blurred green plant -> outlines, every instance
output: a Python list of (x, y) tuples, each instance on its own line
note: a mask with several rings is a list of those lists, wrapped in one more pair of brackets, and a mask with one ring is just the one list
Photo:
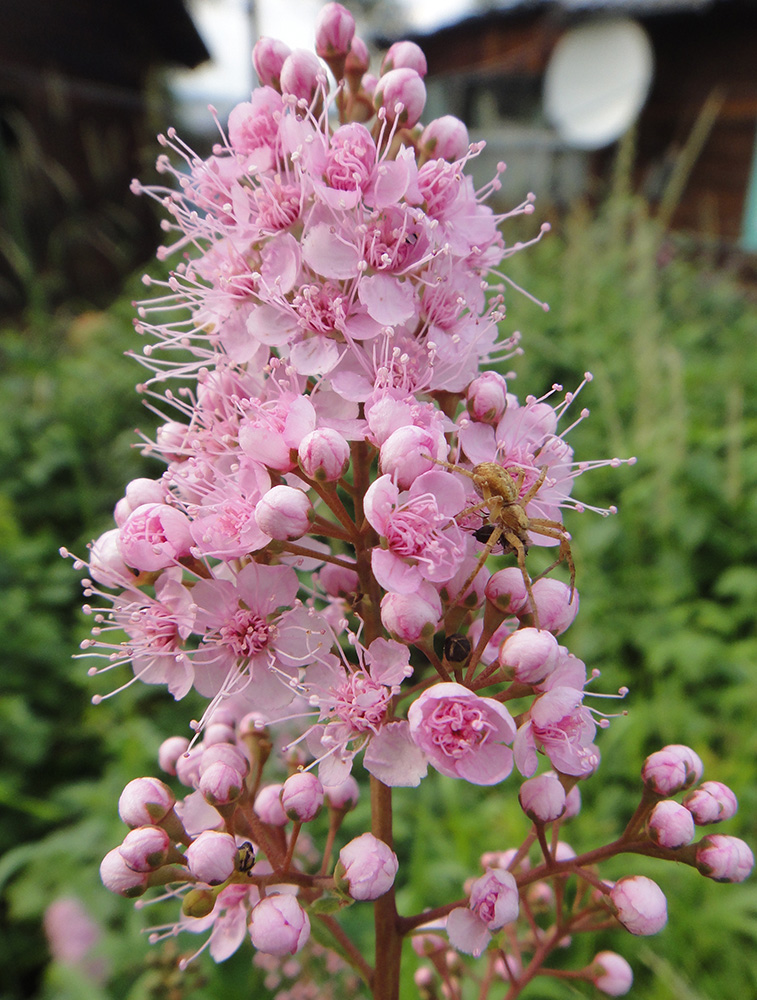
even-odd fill
[[(757, 700), (755, 604), (757, 596), (757, 313), (747, 291), (721, 270), (690, 259), (622, 181), (597, 212), (577, 205), (540, 246), (511, 260), (512, 277), (551, 303), (545, 315), (513, 294), (507, 326), (523, 325), (526, 349), (513, 390), (578, 384), (587, 368), (595, 376), (578, 401), (594, 410), (570, 435), (579, 457), (638, 455), (636, 467), (594, 472), (580, 481), (586, 503), (618, 503), (617, 517), (568, 515), (583, 610), (565, 639), (571, 650), (603, 673), (598, 690), (629, 684), (628, 714), (600, 736), (603, 776), (583, 783), (584, 810), (568, 830), (574, 848), (589, 847), (622, 828), (636, 797), (643, 757), (667, 742), (690, 743), (702, 757), (709, 772), (734, 787), (742, 808), (727, 830), (755, 844), (757, 737), (752, 717)], [(263, 972), (238, 955), (220, 967), (202, 963), (183, 984), (174, 978), (175, 947), (189, 953), (201, 942), (180, 940), (157, 949), (149, 967), (142, 927), (160, 922), (159, 909), (145, 916), (101, 889), (96, 873), (100, 858), (124, 834), (114, 806), (123, 784), (140, 773), (152, 773), (157, 745), (168, 733), (184, 731), (191, 709), (147, 688), (123, 693), (106, 710), (89, 707), (85, 669), (69, 659), (86, 628), (74, 609), (78, 603), (77, 575), (56, 554), (60, 543), (82, 553), (87, 539), (112, 526), (110, 511), (124, 484), (138, 474), (156, 475), (133, 448), (132, 425), (148, 423), (133, 388), (139, 370), (118, 351), (135, 344), (128, 293), (110, 312), (54, 319), (43, 329), (5, 330), (0, 341), (0, 577), (4, 591), (0, 609), (7, 658), (0, 715), (6, 748), (0, 768), (0, 804), (10, 820), (1, 827), (0, 887), (6, 889), (6, 927), (0, 936), (3, 1000), (31, 997), (183, 998), (268, 996)], [(687, 869), (658, 872), (653, 861), (632, 868), (658, 877), (670, 900), (670, 926), (650, 942), (616, 934), (583, 943), (571, 961), (588, 961), (601, 946), (622, 951), (635, 966), (635, 995), (654, 1000), (704, 1000), (757, 995), (757, 888), (714, 885)], [(435, 776), (396, 799), (397, 849), (407, 879), (398, 893), (401, 910), (447, 900), (476, 869), (481, 850), (503, 850), (523, 831), (520, 810), (503, 811), (498, 793)], [(53, 962), (40, 979), (45, 954), (40, 918), (49, 901), (64, 894), (78, 896), (106, 932), (98, 948), (110, 972), (106, 985), (80, 986), (81, 972)], [(526, 995), (539, 998), (587, 995), (587, 988), (543, 981)], [(409, 961), (402, 996), (417, 995)], [(360, 907), (351, 931), (361, 939)]]

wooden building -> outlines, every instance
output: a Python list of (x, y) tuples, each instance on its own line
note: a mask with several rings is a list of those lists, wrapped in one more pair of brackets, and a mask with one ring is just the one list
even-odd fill
[[(431, 114), (440, 113), (443, 105), (468, 123), (472, 136), (487, 139), (492, 149), (480, 168), (482, 177), (499, 158), (508, 162), (515, 185), (545, 193), (559, 202), (586, 190), (607, 167), (608, 153), (587, 154), (565, 147), (544, 118), (542, 97), (544, 74), (557, 42), (566, 31), (592, 18), (631, 17), (644, 27), (655, 54), (652, 87), (637, 123), (636, 181), (653, 201), (660, 196), (679, 156), (699, 118), (702, 144), (673, 217), (673, 225), (724, 245), (757, 250), (757, 5), (754, 0), (645, 0), (512, 0), (506, 5), (416, 38), (428, 56)], [(713, 120), (707, 125), (701, 117), (705, 105)]]
[(209, 57), (182, 0), (0, 0), (0, 307), (14, 311), (36, 301), (55, 302), (74, 294), (102, 304), (128, 270), (147, 257), (156, 241), (151, 212), (128, 191), (131, 177), (144, 174), (154, 156), (155, 123), (151, 121), (150, 104), (160, 91), (159, 70), (169, 66), (192, 68)]

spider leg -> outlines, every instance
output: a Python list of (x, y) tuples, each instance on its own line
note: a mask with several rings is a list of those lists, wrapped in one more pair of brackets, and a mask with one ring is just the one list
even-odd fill
[(575, 566), (572, 555), (569, 536), (564, 526), (559, 522), (548, 519), (535, 518), (529, 521), (529, 530), (536, 534), (540, 534), (553, 538), (558, 539), (560, 544), (557, 558), (539, 577), (544, 577), (562, 561), (567, 563), (570, 574), (570, 600), (571, 604), (575, 590)]
[(532, 589), (532, 582), (527, 570), (525, 561), (526, 549), (522, 541), (516, 534), (503, 528), (503, 533), (507, 541), (516, 555), (517, 560), (527, 592), (529, 599), (530, 607), (534, 622), (534, 626), (538, 629), (540, 628), (537, 606), (534, 597)]
[(461, 601), (465, 594), (503, 534), (507, 534), (503, 526), (496, 525), (481, 554), (474, 568), (460, 589), (451, 606), (453, 607)]
[(520, 503), (524, 508), (538, 492), (546, 479), (547, 466), (542, 466), (538, 478), (521, 499)]

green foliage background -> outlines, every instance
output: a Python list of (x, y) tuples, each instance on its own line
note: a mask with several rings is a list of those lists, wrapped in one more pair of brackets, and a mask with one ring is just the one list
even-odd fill
[[(518, 372), (513, 391), (538, 395), (556, 381), (572, 389), (588, 369), (595, 375), (574, 408), (591, 407), (592, 415), (571, 432), (570, 440), (580, 458), (638, 455), (637, 466), (592, 472), (579, 480), (575, 492), (588, 503), (618, 503), (617, 517), (569, 514), (582, 613), (563, 641), (601, 674), (596, 690), (632, 689), (626, 703), (606, 702), (609, 711), (629, 710), (600, 735), (603, 768), (583, 786), (584, 810), (566, 832), (576, 850), (595, 846), (618, 833), (637, 802), (641, 760), (666, 742), (690, 743), (703, 758), (708, 775), (732, 785), (742, 806), (725, 830), (756, 843), (757, 597), (757, 312), (751, 291), (701, 260), (694, 264), (650, 219), (647, 205), (621, 187), (596, 213), (578, 205), (547, 240), (511, 261), (511, 276), (551, 304), (547, 314), (513, 293), (505, 328), (521, 327), (527, 354), (512, 363)], [(114, 804), (130, 778), (155, 771), (155, 752), (164, 735), (183, 731), (193, 710), (153, 689), (131, 690), (94, 709), (88, 698), (121, 682), (86, 679), (86, 663), (70, 657), (89, 626), (79, 612), (78, 576), (56, 552), (61, 543), (82, 554), (87, 540), (110, 527), (112, 506), (131, 477), (160, 473), (134, 450), (133, 426), (149, 429), (151, 420), (133, 390), (140, 369), (121, 352), (138, 344), (130, 325), (136, 285), (107, 313), (40, 315), (2, 331), (0, 344), (0, 629), (3, 635), (0, 866), (0, 998), (29, 998), (265, 997), (269, 994), (246, 949), (220, 968), (203, 961), (182, 981), (173, 972), (176, 950), (199, 946), (195, 940), (150, 948), (141, 929), (162, 919), (107, 893), (98, 882), (98, 861), (124, 834)], [(608, 878), (636, 870), (658, 879), (669, 896), (670, 924), (658, 937), (644, 941), (618, 931), (597, 941), (580, 940), (564, 962), (576, 968), (604, 946), (628, 956), (637, 974), (633, 996), (657, 1000), (710, 1000), (757, 995), (757, 887), (715, 885), (688, 869), (634, 859), (606, 867)], [(455, 898), (484, 850), (506, 849), (525, 829), (513, 791), (476, 788), (433, 775), (416, 790), (398, 790), (397, 845), (403, 876), (398, 902), (405, 913)], [(59, 896), (79, 897), (104, 929), (98, 950), (110, 973), (102, 986), (81, 970), (48, 962), (41, 920), (46, 905)], [(590, 996), (587, 985), (540, 979), (526, 995), (535, 998)], [(345, 917), (357, 939), (368, 940), (369, 908), (356, 906)], [(413, 957), (409, 951), (402, 996), (413, 997)], [(344, 835), (360, 832), (368, 804), (362, 803)]]

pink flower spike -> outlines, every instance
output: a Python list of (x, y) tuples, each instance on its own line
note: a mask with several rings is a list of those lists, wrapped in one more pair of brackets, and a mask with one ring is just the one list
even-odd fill
[(288, 817), (294, 821), (303, 822), (311, 821), (320, 813), (324, 799), (324, 789), (318, 777), (310, 772), (298, 772), (288, 777), (282, 787), (280, 794), (281, 804)]
[(647, 936), (658, 933), (667, 923), (667, 908), (666, 899), (662, 891), (654, 881), (644, 876), (628, 876), (617, 881), (609, 893), (616, 917), (625, 928), (635, 935)]
[(398, 868), (398, 860), (393, 851), (383, 842), (370, 833), (366, 833), (350, 841), (340, 852), (338, 864), (334, 874), (338, 885), (343, 887), (352, 898), (358, 900), (374, 900), (383, 895), (392, 887)]
[(294, 955), (303, 948), (310, 936), (310, 922), (306, 913), (292, 893), (266, 896), (254, 907), (250, 916), (249, 931), (253, 946), (263, 953), (277, 956)]
[(212, 886), (220, 885), (234, 873), (237, 854), (236, 840), (230, 834), (211, 830), (207, 830), (200, 833), (186, 851), (186, 856), (190, 871), (200, 881)]
[(647, 824), (649, 835), (653, 841), (663, 847), (671, 849), (677, 849), (691, 843), (694, 838), (695, 832), (694, 820), (688, 809), (671, 799), (666, 799), (656, 804), (651, 813)]
[(740, 838), (719, 834), (712, 834), (703, 838), (696, 846), (696, 865), (701, 874), (718, 882), (742, 882), (750, 875), (754, 867), (754, 856), (749, 846)]
[(559, 818), (564, 814), (566, 806), (566, 794), (563, 786), (558, 777), (553, 773), (548, 773), (526, 780), (519, 789), (519, 801), (523, 810), (530, 819), (543, 823), (551, 822)]
[(735, 795), (729, 787), (718, 781), (707, 781), (688, 793), (683, 800), (683, 805), (691, 812), (695, 825), (706, 825), (720, 822), (733, 817), (738, 809), (738, 802)]
[(592, 967), (592, 975), (591, 980), (597, 989), (609, 996), (622, 996), (628, 993), (633, 983), (633, 973), (630, 965), (623, 957), (616, 953), (609, 951), (602, 951), (596, 955)]
[(277, 540), (294, 540), (306, 534), (310, 526), (309, 516), (312, 510), (312, 505), (306, 494), (301, 490), (285, 485), (278, 485), (269, 490), (261, 499), (255, 509), (255, 520), (261, 531)]
[(513, 754), (509, 747), (515, 736), (515, 725), (507, 709), (494, 699), (480, 697), (460, 684), (450, 682), (432, 685), (409, 707), (408, 716), (411, 737), (427, 756), (431, 764), (441, 773), (450, 777), (462, 778), (474, 784), (489, 785), (502, 781), (510, 774), (513, 764)]
[(689, 787), (702, 778), (703, 766), (701, 759), (691, 748), (681, 745), (669, 745), (652, 754), (646, 759), (641, 772), (644, 783), (647, 788), (662, 796), (671, 796)]

